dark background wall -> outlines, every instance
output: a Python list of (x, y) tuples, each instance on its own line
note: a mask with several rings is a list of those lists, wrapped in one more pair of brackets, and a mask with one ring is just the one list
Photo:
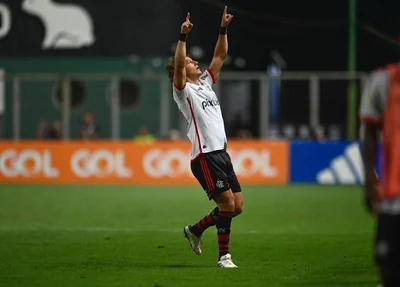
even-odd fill
[[(192, 21), (195, 27), (189, 39), (189, 45), (198, 45), (206, 51), (205, 59), (211, 57), (219, 26), (222, 6), (226, 4), (235, 18), (231, 24), (229, 37), (232, 56), (245, 58), (247, 62), (245, 69), (264, 70), (267, 63), (271, 61), (270, 52), (276, 49), (286, 61), (290, 70), (343, 70), (347, 68), (348, 20), (348, 0), (334, 0), (330, 1), (310, 0), (302, 1), (292, 0), (272, 1), (250, 0), (246, 1), (236, 0), (150, 0), (142, 1), (120, 0), (113, 1), (91, 0), (58, 0), (53, 2), (62, 3), (77, 3), (88, 10), (94, 22), (96, 43), (91, 47), (78, 50), (50, 51), (41, 50), (40, 44), (43, 37), (43, 25), (39, 19), (22, 11), (21, 0), (1, 0), (12, 10), (12, 28), (9, 34), (0, 40), (0, 56), (88, 56), (93, 57), (116, 56), (124, 57), (131, 54), (168, 56), (171, 52), (171, 47), (178, 37), (179, 29), (187, 11), (192, 12)], [(384, 39), (384, 35), (395, 41), (399, 34), (400, 21), (398, 15), (400, 8), (400, 2), (389, 0), (358, 0), (358, 27), (357, 68), (364, 71), (373, 69), (381, 65), (398, 59), (400, 50), (397, 44)], [(371, 25), (379, 33), (368, 33), (366, 24)], [(233, 65), (227, 68), (236, 69)]]
[[(188, 38), (188, 48), (199, 47), (205, 54), (198, 59), (206, 64), (211, 60), (220, 22), (223, 6), (227, 5), (234, 18), (229, 28), (229, 53), (232, 60), (243, 58), (247, 65), (237, 66), (234, 61), (225, 64), (224, 70), (251, 70), (266, 71), (267, 65), (274, 62), (270, 53), (276, 50), (286, 62), (288, 71), (346, 71), (348, 61), (348, 0), (304, 0), (259, 1), (253, 0), (148, 0), (144, 1), (134, 0), (55, 0), (51, 2), (65, 4), (74, 3), (86, 9), (93, 22), (95, 41), (93, 45), (78, 49), (42, 49), (42, 41), (45, 36), (44, 25), (40, 19), (23, 11), (21, 0), (0, 0), (0, 4), (6, 5), (11, 13), (11, 29), (7, 35), (0, 39), (0, 66), (8, 72), (57, 72), (57, 68), (64, 72), (107, 72), (106, 66), (114, 72), (164, 72), (163, 67), (155, 65), (152, 59), (160, 57), (162, 65), (173, 52), (173, 47), (178, 38), (180, 27), (187, 12), (191, 12), (194, 28)], [(382, 0), (357, 0), (357, 71), (368, 71), (400, 59), (400, 48), (398, 42), (400, 22), (400, 1)], [(280, 102), (280, 123), (304, 124), (308, 122), (308, 96), (309, 90), (307, 81), (283, 81), (281, 85)], [(326, 124), (336, 124), (346, 128), (347, 81), (325, 82), (321, 83), (321, 123)], [(88, 107), (102, 111), (109, 110), (106, 100), (106, 90), (90, 92), (91, 86), (82, 84), (87, 93), (87, 102), (74, 111), (77, 121)], [(135, 131), (122, 130), (126, 137), (131, 137), (144, 120), (141, 114), (146, 109), (139, 104), (125, 112), (127, 127), (131, 121)], [(254, 116), (253, 126), (257, 132), (258, 94), (256, 82), (251, 89), (252, 101), (250, 114)], [(56, 116), (59, 112), (54, 103), (54, 83), (44, 93), (36, 89), (52, 109)], [(150, 83), (150, 88), (138, 88), (142, 97), (150, 97), (160, 89)], [(103, 137), (109, 137), (108, 116), (103, 118)], [(23, 99), (35, 101), (35, 89), (25, 89), (30, 94)], [(156, 133), (158, 120), (149, 121)], [(5, 19), (0, 15), (0, 27), (4, 26)], [(24, 0), (32, 3), (51, 0)], [(8, 113), (8, 120), (13, 117)], [(28, 120), (29, 125), (35, 121)]]
[[(12, 28), (8, 36), (0, 41), (0, 55), (5, 56), (86, 56), (94, 57), (125, 56), (132, 54), (149, 55), (156, 55), (165, 54), (169, 49), (172, 39), (171, 37), (179, 24), (179, 11), (176, 1), (149, 0), (143, 1), (117, 0), (113, 1), (95, 0), (58, 0), (52, 2), (59, 3), (76, 3), (88, 11), (93, 21), (96, 41), (92, 47), (76, 50), (50, 51), (41, 49), (41, 42), (44, 36), (43, 25), (39, 18), (27, 14), (21, 8), (22, 0), (2, 0), (0, 3), (4, 3), (10, 7), (13, 13), (12, 22)], [(42, 1), (40, 0), (27, 0), (31, 1)]]
[[(274, 1), (204, 0), (202, 1), (181, 1), (181, 8), (193, 11), (193, 22), (197, 25), (194, 31), (196, 37), (191, 37), (191, 42), (211, 44), (215, 37), (213, 33), (218, 28), (220, 12), (224, 4), (228, 5), (234, 17), (229, 34), (232, 53), (246, 58), (249, 62), (248, 69), (265, 69), (265, 63), (271, 61), (270, 52), (275, 49), (280, 52), (288, 64), (288, 70), (347, 70), (348, 28), (348, 9), (349, 1), (344, 0), (332, 1), (309, 0), (301, 1), (290, 0)], [(358, 70), (367, 71), (400, 58), (400, 47), (382, 38), (387, 35), (392, 41), (400, 36), (398, 11), (400, 11), (400, 2), (389, 0), (358, 0), (357, 51)], [(378, 31), (374, 34), (366, 30), (366, 24), (372, 25)], [(203, 44), (210, 56), (212, 52), (212, 45)]]

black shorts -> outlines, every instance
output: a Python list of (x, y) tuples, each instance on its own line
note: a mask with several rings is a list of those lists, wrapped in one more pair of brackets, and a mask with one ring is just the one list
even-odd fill
[(217, 194), (231, 189), (233, 193), (241, 192), (241, 187), (234, 170), (229, 154), (224, 149), (219, 151), (216, 151), (199, 155), (198, 157), (191, 161), (191, 169), (193, 174), (199, 182), (204, 190), (207, 194), (210, 201), (216, 194)]
[(378, 221), (375, 246), (375, 256), (377, 265), (383, 268), (393, 269), (391, 268), (396, 266), (396, 273), (400, 273), (400, 215), (384, 214), (379, 214)]

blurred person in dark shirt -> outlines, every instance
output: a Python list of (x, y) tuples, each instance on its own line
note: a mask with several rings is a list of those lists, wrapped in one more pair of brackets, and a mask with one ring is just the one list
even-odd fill
[(51, 140), (60, 139), (62, 138), (61, 127), (61, 125), (59, 121), (54, 121), (50, 126), (48, 130), (47, 131), (47, 136), (46, 138)]
[(88, 140), (95, 139), (97, 138), (98, 128), (98, 127), (94, 121), (93, 113), (87, 112), (84, 117), (83, 121), (80, 127), (80, 138)]
[(47, 135), (47, 124), (46, 120), (42, 119), (39, 122), (38, 127), (36, 131), (36, 139), (45, 139)]

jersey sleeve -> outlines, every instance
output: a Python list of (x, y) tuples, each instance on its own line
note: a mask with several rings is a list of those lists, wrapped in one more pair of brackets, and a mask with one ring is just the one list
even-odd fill
[(206, 69), (208, 70), (204, 71), (200, 78), (202, 80), (206, 82), (207, 82), (208, 85), (212, 86), (212, 84), (215, 84), (216, 80), (214, 75), (212, 71), (210, 69)]
[(388, 76), (386, 71), (379, 71), (371, 74), (368, 79), (363, 92), (362, 97), (359, 114), (361, 122), (364, 124), (371, 124), (380, 125), (381, 123), (383, 111), (383, 104), (386, 100), (387, 96), (388, 82)]
[(173, 95), (179, 97), (179, 98), (182, 97), (187, 97), (187, 84), (185, 83), (186, 84), (182, 87), (178, 87), (174, 84), (172, 85), (173, 87)]

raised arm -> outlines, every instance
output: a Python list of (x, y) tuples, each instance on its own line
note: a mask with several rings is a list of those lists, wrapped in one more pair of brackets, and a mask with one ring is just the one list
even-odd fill
[(222, 17), (221, 26), (219, 30), (219, 34), (216, 46), (214, 51), (214, 55), (209, 68), (213, 74), (214, 78), (213, 79), (215, 82), (219, 76), (221, 70), (228, 52), (227, 28), (233, 17), (233, 15), (227, 13), (227, 6), (225, 6)]
[(177, 44), (175, 54), (175, 63), (174, 76), (173, 83), (177, 89), (181, 89), (185, 86), (186, 82), (185, 59), (186, 61), (186, 37), (193, 27), (193, 25), (190, 21), (190, 13), (187, 13), (186, 21), (182, 24), (180, 38)]
[(360, 115), (362, 126), (361, 138), (362, 142), (363, 155), (365, 175), (364, 194), (364, 199), (366, 206), (370, 212), (376, 212), (376, 209), (378, 201), (377, 187), (379, 179), (376, 173), (375, 166), (380, 125), (381, 125), (382, 110), (382, 106), (380, 98), (382, 94), (379, 89), (384, 83), (386, 77), (381, 71), (370, 76), (363, 93), (360, 109)]

